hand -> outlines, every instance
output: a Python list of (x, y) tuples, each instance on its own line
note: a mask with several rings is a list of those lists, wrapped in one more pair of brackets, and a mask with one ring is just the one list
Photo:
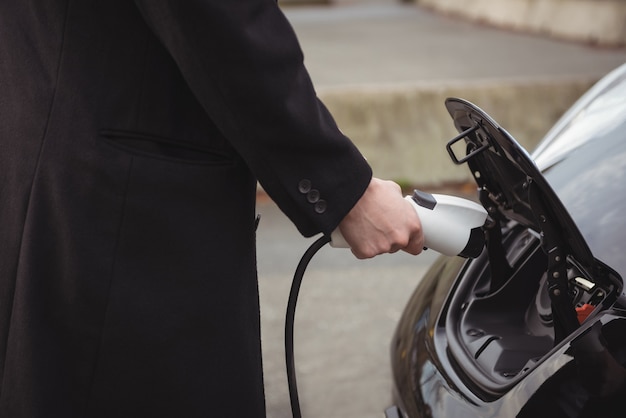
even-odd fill
[(424, 243), (422, 228), (418, 215), (410, 203), (404, 199), (400, 186), (393, 182), (372, 178), (371, 182), (361, 198), (341, 222), (339, 228), (344, 238), (357, 258), (361, 259), (370, 258), (383, 253), (391, 253), (401, 250), (416, 255), (422, 252)]

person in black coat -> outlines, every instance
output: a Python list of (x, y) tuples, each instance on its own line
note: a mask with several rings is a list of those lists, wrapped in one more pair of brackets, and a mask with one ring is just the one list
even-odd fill
[(0, 6), (0, 417), (262, 417), (265, 413), (263, 390), (255, 251), (255, 196), (257, 180), (304, 236), (329, 233), (339, 226), (359, 259), (397, 250), (420, 253), (423, 242), (419, 220), (394, 183), (373, 178), (370, 167), (349, 139), (342, 135), (312, 87), (296, 37), (274, 0), (172, 0), (168, 1), (76, 0), (4, 0)]

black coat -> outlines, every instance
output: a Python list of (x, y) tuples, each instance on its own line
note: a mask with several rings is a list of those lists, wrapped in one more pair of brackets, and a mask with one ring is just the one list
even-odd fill
[(367, 187), (372, 171), (350, 141), (340, 133), (327, 111), (315, 96), (294, 34), (273, 0), (69, 1), (2, 0), (0, 10), (0, 417), (235, 417), (262, 416), (263, 404), (254, 236), (256, 178), (305, 236), (332, 231)]

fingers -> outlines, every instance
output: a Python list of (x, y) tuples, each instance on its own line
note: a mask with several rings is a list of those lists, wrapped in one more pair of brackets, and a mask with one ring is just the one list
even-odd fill
[(417, 225), (410, 237), (409, 241), (406, 247), (403, 248), (403, 251), (413, 255), (418, 255), (423, 251), (424, 247), (424, 237), (422, 228), (421, 223), (416, 213)]
[(397, 228), (385, 234), (368, 236), (364, 242), (359, 242), (351, 246), (352, 253), (359, 259), (368, 259), (384, 253), (395, 253), (401, 251), (414, 255), (418, 255), (423, 251), (424, 245), (424, 241), (420, 222), (417, 216), (412, 209), (411, 216), (403, 228)]
[(423, 240), (420, 233), (406, 241), (401, 242), (387, 241), (378, 245), (356, 245), (351, 248), (352, 253), (359, 259), (368, 259), (384, 253), (396, 253), (400, 251), (403, 251), (413, 255), (419, 255), (423, 250)]
[(350, 246), (354, 255), (360, 259), (371, 258), (382, 253), (394, 253), (401, 250), (414, 255), (421, 253), (423, 249), (423, 237), (421, 224), (418, 216), (412, 205), (403, 197), (400, 187), (396, 183), (373, 178), (365, 193), (355, 206), (339, 225), (343, 236)]

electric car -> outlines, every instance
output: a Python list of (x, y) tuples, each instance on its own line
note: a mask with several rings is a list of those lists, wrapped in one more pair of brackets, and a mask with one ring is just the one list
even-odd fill
[(574, 104), (554, 126), (530, 156), (505, 129), (473, 103), (451, 97), (445, 104), (459, 135), (446, 144), (453, 163), (467, 165), (477, 185), (476, 199), (490, 214), (483, 228), (487, 243), (477, 259), (441, 256), (424, 276), (407, 303), (391, 343), (394, 404), (386, 412), (386, 417), (626, 417), (626, 298), (623, 281), (626, 276), (626, 76), (626, 63), (603, 78)]

